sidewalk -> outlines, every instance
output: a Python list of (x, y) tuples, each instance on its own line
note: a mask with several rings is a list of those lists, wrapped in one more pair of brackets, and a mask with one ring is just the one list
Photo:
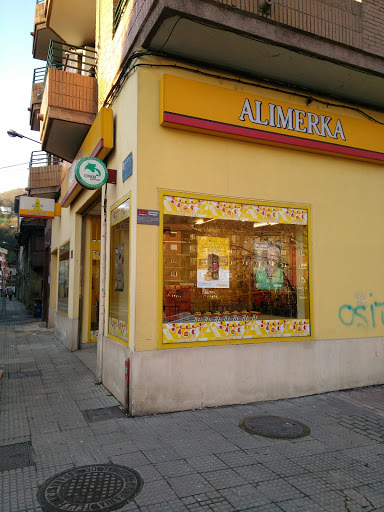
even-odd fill
[[(43, 328), (38, 324), (16, 325), (29, 316), (19, 302), (0, 299), (0, 369), (4, 370), (0, 383), (0, 512), (35, 512), (42, 511), (36, 497), (39, 486), (59, 472), (84, 465), (113, 463), (135, 469), (144, 481), (141, 490), (132, 501), (117, 510), (124, 512), (232, 511), (287, 512), (357, 512), (384, 511), (384, 386), (286, 400), (134, 418), (125, 417), (118, 407), (118, 403), (102, 385), (97, 385), (95, 376), (74, 353), (69, 352), (54, 336), (52, 330)], [(241, 421), (252, 415), (288, 417), (303, 423), (310, 428), (310, 435), (294, 440), (271, 439), (251, 434), (238, 427)]]

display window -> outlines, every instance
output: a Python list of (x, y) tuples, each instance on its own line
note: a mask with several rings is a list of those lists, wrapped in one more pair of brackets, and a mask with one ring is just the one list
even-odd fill
[(69, 283), (69, 271), (70, 249), (70, 243), (68, 242), (59, 248), (59, 265), (58, 288), (58, 302), (57, 307), (59, 312), (66, 314), (68, 314)]
[(183, 343), (201, 343), (205, 344), (264, 341), (282, 341), (298, 337), (311, 338), (309, 276), (308, 207), (243, 203), (186, 197), (163, 194), (162, 245), (163, 270), (162, 275), (162, 346)]
[(109, 295), (109, 307), (108, 330), (109, 334), (121, 341), (128, 342), (128, 317), (129, 295), (129, 247), (130, 225), (130, 197), (116, 207), (111, 210), (110, 247), (110, 272)]

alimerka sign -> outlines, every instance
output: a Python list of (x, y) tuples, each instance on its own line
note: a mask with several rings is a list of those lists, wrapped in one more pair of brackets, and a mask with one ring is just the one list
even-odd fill
[(368, 120), (358, 112), (347, 115), (342, 107), (331, 109), (325, 106), (317, 109), (284, 101), (290, 94), (276, 91), (274, 99), (265, 97), (266, 91), (261, 89), (261, 94), (252, 94), (168, 75), (164, 75), (162, 80), (161, 101), (161, 125), (221, 136), (315, 152), (384, 164), (383, 142), (384, 138), (384, 126)]
[(36, 197), (22, 196), (20, 197), (19, 212), (20, 217), (47, 218), (54, 218), (55, 214), (55, 203), (54, 199), (40, 198)]
[(262, 112), (263, 102), (259, 100), (254, 101), (254, 107), (251, 106), (250, 100), (246, 98), (240, 115), (238, 119), (241, 121), (249, 120), (250, 122), (258, 125), (274, 127), (279, 129), (292, 131), (300, 133), (316, 134), (324, 138), (339, 139), (346, 141), (341, 121), (330, 116), (321, 115), (290, 107), (284, 111), (283, 107), (272, 103), (268, 103), (268, 117), (262, 118)]

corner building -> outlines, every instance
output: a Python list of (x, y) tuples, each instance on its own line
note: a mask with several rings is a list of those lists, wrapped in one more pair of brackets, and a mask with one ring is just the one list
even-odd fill
[[(39, 118), (42, 148), (68, 162), (60, 193), (61, 215), (52, 221), (50, 323), (66, 346), (75, 351), (84, 343), (97, 343), (97, 372), (104, 385), (135, 415), (298, 396), (384, 382), (384, 271), (381, 262), (384, 246), (381, 234), (384, 149), (384, 101), (381, 94), (384, 74), (384, 47), (381, 31), (375, 32), (376, 18), (384, 15), (384, 2), (345, 0), (336, 6), (327, 1), (295, 2), (185, 1), (169, 0), (84, 2), (74, 22), (70, 3), (50, 0), (35, 20), (34, 55), (40, 59), (47, 48), (47, 71), (41, 104), (34, 107)], [(94, 190), (83, 189), (74, 178), (77, 162), (92, 155), (106, 162), (109, 182)]]

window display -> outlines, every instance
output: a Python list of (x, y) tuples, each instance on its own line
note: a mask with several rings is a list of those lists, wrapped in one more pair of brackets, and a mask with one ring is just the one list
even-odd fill
[(58, 298), (58, 311), (63, 313), (68, 314), (68, 305), (69, 277), (69, 269), (70, 247), (70, 243), (68, 242), (59, 248), (59, 275)]
[(310, 336), (310, 322), (308, 244), (308, 210), (304, 208), (236, 203), (168, 196), (164, 195), (163, 203), (163, 343), (224, 341), (271, 337)]
[(126, 342), (128, 341), (128, 313), (129, 293), (128, 282), (129, 260), (129, 239), (130, 217), (130, 199), (128, 199), (111, 211), (110, 255), (110, 274), (109, 297), (109, 323), (108, 330), (110, 334)]

